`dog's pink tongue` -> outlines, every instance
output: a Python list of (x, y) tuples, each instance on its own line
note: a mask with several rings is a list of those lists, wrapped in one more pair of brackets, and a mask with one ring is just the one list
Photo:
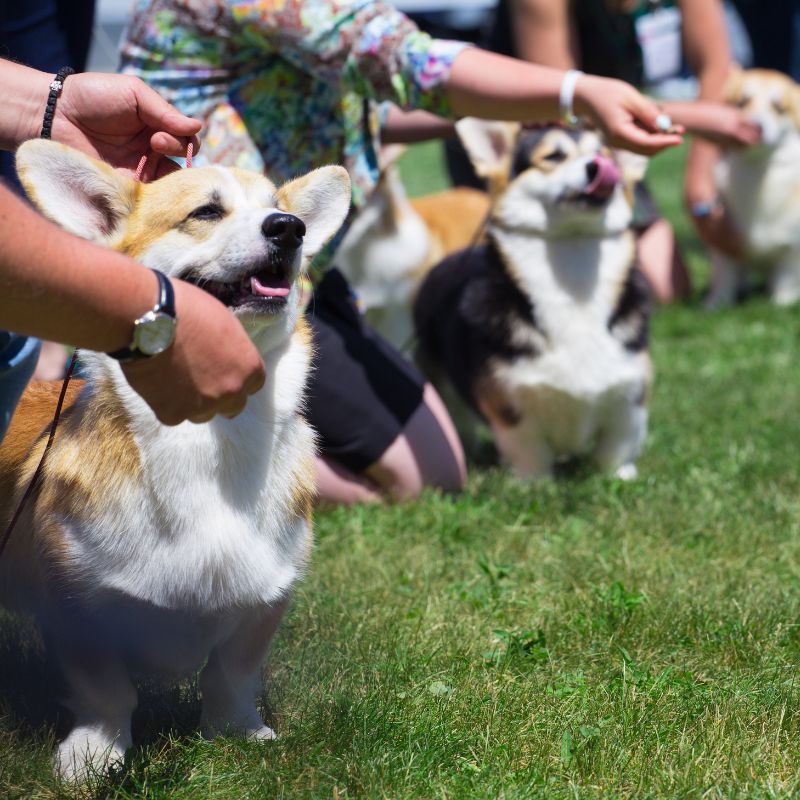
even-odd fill
[(596, 173), (586, 190), (586, 194), (602, 197), (609, 197), (613, 192), (620, 179), (620, 172), (618, 167), (612, 160), (605, 156), (597, 155), (591, 163), (596, 167)]
[(284, 297), (288, 295), (290, 291), (288, 280), (284, 279), (277, 279), (274, 281), (275, 285), (266, 286), (262, 284), (258, 277), (252, 275), (251, 280), (251, 290), (254, 295), (269, 297)]

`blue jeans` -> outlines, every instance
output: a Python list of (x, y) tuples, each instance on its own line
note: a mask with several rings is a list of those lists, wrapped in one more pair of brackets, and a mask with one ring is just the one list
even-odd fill
[(22, 336), (0, 330), (0, 442), (4, 436), (12, 417), (17, 404), (35, 369), (38, 360), (41, 344), (38, 339)]

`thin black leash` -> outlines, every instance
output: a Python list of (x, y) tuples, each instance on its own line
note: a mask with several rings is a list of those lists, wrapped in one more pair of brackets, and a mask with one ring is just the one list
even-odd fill
[(48, 439), (38, 465), (18, 506), (4, 534), (0, 547), (0, 556), (1, 558), (5, 548), (30, 496), (38, 484), (46, 459), (49, 450), (53, 442), (60, 417), (68, 386), (76, 364), (78, 355), (77, 348), (73, 353), (66, 375), (64, 379), (52, 422)]

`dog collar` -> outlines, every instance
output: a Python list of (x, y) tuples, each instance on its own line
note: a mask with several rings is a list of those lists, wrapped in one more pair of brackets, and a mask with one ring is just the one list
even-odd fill
[(123, 362), (143, 359), (158, 355), (168, 349), (174, 340), (176, 324), (176, 317), (174, 291), (171, 283), (165, 275), (157, 270), (151, 270), (157, 278), (159, 286), (159, 293), (157, 301), (153, 309), (135, 320), (131, 343), (126, 347), (107, 354), (113, 358)]

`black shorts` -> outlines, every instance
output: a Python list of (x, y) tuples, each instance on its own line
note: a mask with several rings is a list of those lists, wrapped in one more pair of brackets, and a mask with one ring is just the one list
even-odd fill
[(318, 432), (322, 453), (356, 473), (360, 473), (377, 461), (401, 432), (422, 401), (425, 379), (404, 357), (366, 324), (357, 308), (350, 286), (338, 270), (330, 269), (316, 288), (306, 313), (312, 329), (315, 348), (314, 368), (310, 377), (306, 418)]

